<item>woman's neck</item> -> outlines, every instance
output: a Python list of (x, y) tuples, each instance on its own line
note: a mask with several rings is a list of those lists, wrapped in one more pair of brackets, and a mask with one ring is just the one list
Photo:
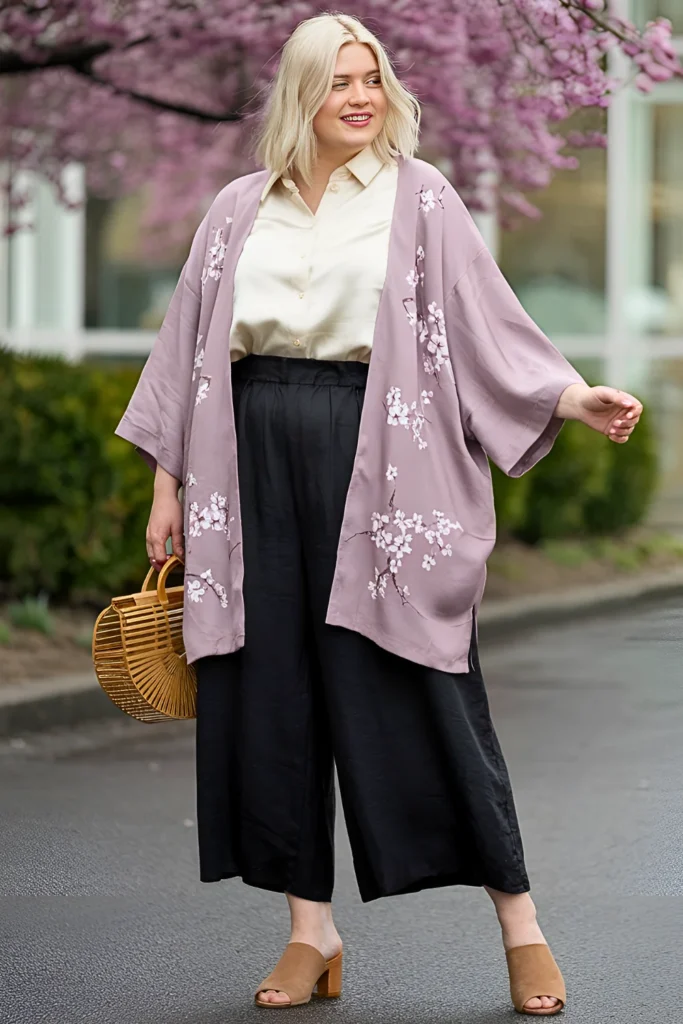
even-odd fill
[[(325, 150), (319, 147), (315, 164), (312, 169), (312, 188), (320, 187), (325, 188), (332, 173), (361, 151), (357, 149), (344, 152)], [(298, 187), (302, 188), (302, 182), (297, 180), (298, 171), (293, 176)]]

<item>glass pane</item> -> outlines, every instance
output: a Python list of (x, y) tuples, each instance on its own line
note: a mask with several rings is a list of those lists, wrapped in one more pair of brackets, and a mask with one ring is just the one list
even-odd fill
[[(502, 234), (499, 258), (500, 266), (529, 314), (549, 336), (603, 334), (605, 327), (606, 152), (602, 149), (573, 150), (566, 146), (564, 153), (578, 156), (581, 166), (575, 171), (559, 171), (547, 189), (528, 193), (528, 198), (542, 211), (542, 217), (535, 221), (526, 220), (518, 227)], [(595, 111), (572, 118), (562, 130), (605, 130)]]
[(189, 227), (185, 243), (157, 247), (150, 253), (144, 227), (145, 197), (142, 192), (124, 198), (112, 200), (88, 197), (86, 208), (86, 300), (85, 321), (88, 328), (155, 330), (159, 328), (189, 249), (194, 228)]
[(634, 7), (634, 20), (639, 26), (643, 26), (647, 21), (653, 20), (657, 17), (667, 18), (671, 21), (674, 33), (683, 33), (683, 0), (635, 0)]
[(650, 281), (657, 312), (650, 325), (650, 333), (683, 337), (683, 144), (683, 103), (652, 107), (653, 150), (651, 196), (651, 256)]
[(648, 408), (652, 415), (657, 437), (660, 474), (658, 492), (650, 517), (651, 521), (664, 528), (673, 529), (679, 533), (683, 519), (683, 446), (680, 441), (683, 436), (683, 356), (678, 358), (653, 360), (650, 366), (650, 377), (647, 389)]

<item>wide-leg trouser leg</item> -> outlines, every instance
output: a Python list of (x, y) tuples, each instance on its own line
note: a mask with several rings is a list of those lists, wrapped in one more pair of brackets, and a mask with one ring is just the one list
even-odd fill
[(353, 464), (363, 396), (364, 367), (360, 364), (252, 356), (237, 366), (235, 390), (245, 565), (246, 644), (237, 654), (199, 661), (197, 747), (200, 872), (205, 882), (238, 874), (249, 883), (314, 899), (329, 899), (332, 890), (334, 809), (331, 764), (334, 755), (361, 898), (366, 901), (380, 896), (451, 884), (486, 885), (512, 893), (530, 889), (508, 774), (491, 718), (473, 634), (469, 673), (447, 674), (398, 658), (357, 633), (325, 623), (344, 503)]
[[(291, 480), (291, 440), (285, 423), (292, 397), (272, 380), (253, 379), (246, 374), (247, 361), (233, 373), (245, 571), (244, 587), (246, 644), (232, 655), (202, 658), (197, 664), (197, 804), (201, 879), (207, 882), (240, 875), (246, 883), (266, 889), (289, 892), (311, 900), (330, 901), (334, 870), (334, 789), (332, 751), (306, 597), (298, 516)], [(267, 359), (256, 367), (267, 368)]]

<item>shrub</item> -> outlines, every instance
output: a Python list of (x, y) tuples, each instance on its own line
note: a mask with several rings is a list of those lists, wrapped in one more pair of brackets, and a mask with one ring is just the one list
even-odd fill
[(574, 536), (589, 536), (619, 533), (643, 521), (653, 495), (657, 474), (655, 443), (648, 419), (645, 415), (627, 444), (616, 444), (575, 422), (566, 422), (550, 454), (521, 479), (511, 480), (493, 466), (493, 479), (499, 530), (531, 544)]
[(497, 524), (497, 531), (499, 536), (517, 536), (525, 521), (529, 489), (532, 475), (528, 473), (519, 478), (511, 478), (504, 474), (498, 467), (491, 463), (490, 465), (492, 476)]
[(627, 444), (621, 445), (610, 443), (610, 458), (604, 487), (601, 493), (592, 496), (586, 501), (585, 516), (585, 527), (587, 532), (594, 534), (619, 533), (643, 520), (647, 512), (655, 488), (658, 471), (655, 436), (650, 428), (649, 417), (645, 413)]
[(49, 612), (47, 599), (43, 597), (36, 598), (26, 597), (23, 601), (10, 604), (7, 609), (7, 614), (11, 623), (15, 628), (35, 631), (51, 636), (54, 632), (54, 622)]
[(576, 422), (568, 422), (562, 429), (551, 454), (543, 460), (530, 472), (524, 518), (516, 531), (518, 537), (529, 543), (536, 543), (541, 540), (580, 535), (585, 532), (585, 508), (588, 501), (601, 495), (606, 485), (609, 462), (608, 440), (590, 432), (585, 426)]
[(0, 406), (5, 410), (0, 431), (0, 577), (5, 591), (14, 596), (44, 591), (48, 594), (100, 602), (102, 598), (139, 583), (146, 564), (144, 534), (152, 494), (153, 474), (131, 447), (112, 434), (134, 387), (139, 371), (74, 365), (56, 358), (18, 356), (0, 349)]

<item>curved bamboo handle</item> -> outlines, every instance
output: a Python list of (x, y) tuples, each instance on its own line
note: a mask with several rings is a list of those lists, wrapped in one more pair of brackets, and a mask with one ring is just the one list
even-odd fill
[(174, 554), (167, 559), (158, 575), (155, 588), (152, 584), (152, 580), (157, 571), (152, 566), (146, 576), (142, 586), (142, 593), (156, 588), (159, 599), (162, 604), (167, 602), (165, 586), (168, 575), (179, 565), (184, 564), (182, 560)]
[(183, 560), (173, 554), (165, 563), (159, 575), (157, 583), (157, 593), (160, 603), (167, 604), (166, 587), (166, 580), (171, 572), (180, 565), (184, 565)]

